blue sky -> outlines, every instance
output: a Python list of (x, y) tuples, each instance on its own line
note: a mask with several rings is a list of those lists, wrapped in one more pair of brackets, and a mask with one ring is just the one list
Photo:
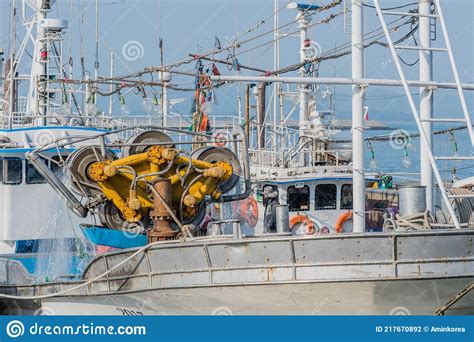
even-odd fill
[[(273, 0), (167, 0), (163, 1), (141, 0), (101, 0), (99, 25), (100, 43), (100, 75), (109, 75), (110, 52), (114, 50), (116, 58), (115, 74), (119, 75), (134, 72), (149, 66), (160, 65), (158, 38), (163, 37), (165, 49), (165, 64), (187, 57), (189, 53), (205, 52), (213, 48), (216, 35), (223, 44), (236, 34), (242, 34), (238, 39), (241, 41), (271, 30), (273, 26), (273, 17), (248, 34), (243, 33), (264, 19), (268, 19), (273, 14)], [(80, 35), (83, 31), (83, 49), (87, 68), (92, 74), (94, 65), (95, 0), (59, 0), (52, 15), (70, 20), (69, 34), (65, 40), (65, 53), (67, 57), (70, 42), (76, 68), (75, 77), (79, 78)], [(443, 0), (444, 10), (461, 77), (464, 82), (474, 82), (473, 58), (474, 54), (474, 2), (470, 0)], [(371, 119), (409, 121), (411, 117), (408, 107), (399, 90), (394, 88), (374, 88), (367, 91), (367, 103), (370, 107)], [(344, 33), (343, 17), (339, 16), (329, 24), (314, 26), (308, 35), (321, 46), (323, 52), (349, 41), (351, 36)], [(397, 78), (394, 64), (389, 63), (389, 50), (376, 45), (366, 50), (366, 78)], [(268, 70), (273, 67), (273, 47), (268, 44), (238, 56), (239, 63)], [(213, 111), (215, 116), (236, 113), (235, 86), (220, 89), (217, 93), (219, 104)], [(336, 75), (341, 77), (350, 75), (350, 55), (333, 61), (323, 62), (320, 66), (320, 76)], [(298, 62), (299, 37), (288, 37), (281, 40), (281, 67)], [(441, 113), (450, 115), (460, 110), (457, 99), (451, 91), (435, 94), (436, 109)], [(340, 118), (347, 118), (350, 114), (350, 88), (338, 86), (336, 94), (336, 109)], [(7, 50), (9, 0), (0, 0), (0, 44)], [(435, 58), (435, 76), (437, 80), (452, 81), (447, 57), (438, 54)], [(373, 9), (365, 8), (365, 32), (378, 28), (378, 20)], [(273, 39), (272, 35), (266, 35), (240, 47), (237, 52), (249, 50)], [(280, 11), (280, 25), (293, 22), (296, 12), (285, 8)], [(134, 44), (139, 48), (138, 58), (126, 58), (124, 47)], [(339, 13), (342, 8), (338, 6), (333, 9), (313, 16), (313, 24), (329, 15)], [(137, 96), (131, 95), (128, 100), (134, 113), (142, 110)], [(172, 82), (189, 87), (193, 80), (189, 78), (175, 77)], [(189, 113), (190, 101), (178, 105), (175, 109), (185, 114)], [(383, 6), (401, 5), (414, 1), (382, 1)], [(418, 71), (417, 65), (406, 69), (410, 78), (416, 78)], [(404, 57), (408, 62), (416, 59), (417, 52), (406, 52)], [(282, 30), (290, 33), (297, 30), (297, 25), (293, 23)], [(180, 70), (193, 71), (194, 63), (182, 66)], [(224, 66), (219, 66), (222, 73), (235, 74)], [(442, 45), (441, 33), (438, 26), (438, 41), (433, 44)], [(468, 102), (473, 105), (473, 95), (467, 94)], [(326, 5), (329, 1), (306, 2)], [(84, 21), (81, 25), (81, 6), (84, 11)], [(280, 0), (280, 6), (285, 7), (288, 1)], [(172, 93), (171, 97), (182, 97), (184, 95)], [(409, 29), (401, 29), (400, 36)], [(254, 74), (254, 72), (242, 72), (242, 74)], [(187, 92), (184, 97), (190, 99)]]

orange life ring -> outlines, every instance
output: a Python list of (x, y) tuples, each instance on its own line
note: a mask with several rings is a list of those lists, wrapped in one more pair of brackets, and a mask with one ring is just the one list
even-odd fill
[(336, 233), (342, 233), (344, 224), (349, 220), (352, 219), (353, 214), (351, 210), (340, 215), (335, 224)]
[(252, 196), (250, 196), (244, 200), (232, 203), (232, 207), (233, 211), (238, 212), (240, 217), (250, 228), (254, 228), (258, 222), (258, 205), (256, 199)]
[(294, 226), (298, 224), (305, 224), (306, 226), (306, 234), (309, 235), (313, 235), (315, 232), (315, 228), (314, 223), (308, 216), (304, 214), (299, 214), (301, 215), (296, 215), (291, 217), (290, 220), (290, 229), (293, 229)]

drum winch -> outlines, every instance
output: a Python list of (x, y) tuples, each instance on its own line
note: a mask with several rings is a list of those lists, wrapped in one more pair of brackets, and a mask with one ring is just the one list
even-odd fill
[(129, 138), (122, 149), (121, 158), (117, 158), (113, 151), (107, 151), (102, 158), (100, 146), (89, 146), (83, 147), (70, 154), (66, 162), (67, 169), (71, 177), (72, 187), (77, 194), (88, 197), (90, 203), (102, 198), (102, 203), (98, 208), (101, 223), (113, 229), (127, 229), (139, 227), (147, 228), (153, 220), (153, 230), (148, 234), (160, 239), (174, 238), (178, 232), (172, 229), (172, 223), (185, 224), (198, 224), (205, 215), (206, 197), (211, 201), (218, 201), (222, 195), (235, 187), (239, 180), (241, 172), (240, 163), (235, 153), (225, 147), (205, 146), (190, 152), (176, 148), (170, 137), (162, 132), (149, 130), (137, 134)]

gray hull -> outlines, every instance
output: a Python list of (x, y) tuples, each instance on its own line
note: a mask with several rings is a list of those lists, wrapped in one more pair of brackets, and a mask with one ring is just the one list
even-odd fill
[[(12, 304), (23, 303), (24, 314), (42, 307), (45, 314), (286, 314), (431, 314), (474, 280), (473, 236), (472, 230), (453, 230), (388, 234), (340, 235), (303, 237), (283, 236), (237, 239), (225, 238), (155, 244), (142, 251), (128, 250), (101, 256), (90, 263), (82, 281), (28, 286), (3, 286), (0, 291), (20, 295), (52, 295), (41, 301), (16, 301)], [(445, 314), (474, 314), (473, 296), (469, 293)], [(59, 296), (53, 294), (78, 286), (82, 286)]]
[[(107, 314), (116, 315), (292, 315), (431, 315), (454, 295), (471, 282), (474, 278), (460, 278), (458, 279), (446, 279), (399, 281), (345, 282), (325, 283), (302, 283), (271, 285), (256, 285), (183, 289), (175, 289), (144, 291), (128, 294), (71, 298), (63, 298), (43, 301), (43, 310), (45, 314), (70, 315)], [(474, 296), (464, 297), (455, 307), (445, 313), (451, 315), (474, 315)]]

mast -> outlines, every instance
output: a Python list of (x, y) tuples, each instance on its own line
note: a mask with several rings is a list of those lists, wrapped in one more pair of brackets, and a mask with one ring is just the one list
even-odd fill
[[(306, 62), (306, 58), (305, 43), (307, 39), (307, 31), (308, 27), (311, 22), (311, 16), (306, 13), (306, 10), (299, 10), (297, 17), (300, 30), (300, 62), (302, 63)], [(308, 93), (306, 89), (306, 84), (299, 84), (299, 104), (300, 106), (299, 117), (300, 137), (304, 135), (304, 129), (303, 129), (306, 124), (307, 118), (307, 107)], [(302, 66), (299, 71), (301, 77), (305, 77), (306, 73), (304, 68), (306, 67)]]
[[(426, 186), (426, 208), (432, 212), (434, 209), (434, 189), (433, 174), (429, 157), (429, 150), (432, 150), (433, 134), (432, 122), (429, 120), (433, 118), (433, 93), (431, 87), (420, 87), (420, 118), (422, 122), (422, 126), (427, 138), (428, 146), (421, 144), (420, 149), (420, 174), (421, 172), (420, 183), (422, 186)], [(432, 71), (432, 51), (426, 50), (431, 47), (430, 30), (430, 19), (427, 15), (431, 14), (431, 8), (432, 0), (419, 0), (419, 35), (420, 45), (423, 49), (419, 50), (419, 73), (420, 81), (432, 81), (433, 72)]]
[[(35, 46), (35, 61), (33, 62), (35, 66), (35, 73), (34, 77), (37, 91), (35, 102), (37, 101), (37, 115), (40, 116), (38, 120), (38, 125), (46, 125), (47, 100), (46, 85), (48, 54), (47, 56), (48, 51), (46, 43), (46, 35), (44, 27), (41, 24), (43, 19), (46, 19), (46, 14), (50, 9), (48, 0), (37, 1), (40, 3), (37, 12), (37, 34)], [(36, 115), (34, 111), (32, 115)]]
[(95, 9), (95, 14), (96, 18), (95, 19), (95, 53), (94, 72), (94, 78), (97, 82), (98, 75), (99, 63), (99, 0), (96, 0)]
[[(280, 66), (280, 49), (279, 40), (280, 36), (279, 31), (279, 0), (274, 0), (274, 70), (279, 70)], [(280, 84), (275, 81), (273, 89), (274, 94), (273, 95), (273, 104), (274, 126), (275, 128), (278, 127), (278, 120), (279, 106), (280, 88)], [(275, 148), (277, 146), (277, 142), (275, 140), (274, 144)]]
[[(361, 233), (365, 231), (365, 186), (364, 163), (364, 121), (363, 117), (364, 111), (364, 89), (361, 84), (356, 84), (352, 86), (352, 133), (353, 143), (352, 147), (353, 161), (353, 232)], [(362, 79), (364, 76), (364, 59), (363, 36), (363, 4), (361, 0), (352, 0), (352, 79)]]

